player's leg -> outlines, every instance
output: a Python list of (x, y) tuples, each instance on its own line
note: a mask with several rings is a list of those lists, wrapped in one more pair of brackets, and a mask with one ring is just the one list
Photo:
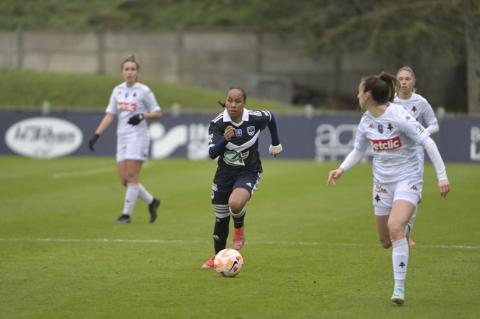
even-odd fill
[(251, 174), (249, 175), (238, 178), (233, 187), (234, 189), (229, 198), (229, 210), (234, 222), (234, 235), (232, 247), (237, 250), (240, 250), (243, 246), (245, 242), (245, 232), (244, 221), (247, 209), (246, 208), (247, 202), (250, 200), (260, 181), (260, 174)]
[(398, 305), (402, 305), (404, 302), (405, 281), (408, 267), (409, 253), (409, 244), (405, 232), (405, 228), (414, 210), (415, 206), (410, 202), (406, 200), (396, 200), (393, 205), (388, 222), (389, 233), (392, 241), (392, 261), (394, 277), (394, 291), (392, 297), (392, 302)]
[(132, 213), (136, 203), (140, 191), (138, 183), (139, 174), (143, 163), (142, 161), (134, 160), (125, 160), (121, 165), (119, 162), (119, 165), (125, 166), (126, 190), (124, 202), (124, 207), (121, 215), (116, 222), (122, 224), (130, 223), (130, 217)]
[(405, 298), (405, 283), (408, 266), (409, 256), (409, 246), (406, 231), (410, 230), (406, 226), (412, 215), (421, 197), (422, 183), (421, 179), (412, 181), (404, 181), (397, 183), (393, 204), (388, 223), (389, 234), (392, 241), (392, 262), (394, 277), (394, 291), (391, 299), (394, 304), (403, 305)]
[(376, 223), (378, 236), (381, 246), (386, 249), (390, 248), (392, 245), (390, 238), (388, 229), (387, 224), (389, 216), (387, 215), (376, 215)]
[(372, 203), (374, 208), (374, 212), (376, 219), (376, 225), (379, 241), (382, 247), (386, 249), (390, 248), (392, 245), (387, 225), (388, 220), (393, 201), (394, 188), (389, 184), (383, 184), (375, 182), (373, 186), (372, 197)]
[(250, 193), (246, 189), (242, 188), (236, 188), (232, 193), (229, 199), (229, 212), (233, 219), (234, 223), (234, 232), (232, 248), (239, 250), (243, 247), (245, 241), (244, 228), (244, 220), (246, 212), (246, 205), (250, 197)]
[(228, 199), (231, 193), (232, 185), (233, 183), (229, 177), (216, 174), (212, 187), (212, 191), (211, 198), (215, 216), (215, 220), (213, 232), (214, 254), (212, 257), (202, 264), (203, 269), (213, 268), (214, 264), (213, 263), (215, 255), (220, 251), (226, 248), (226, 242), (228, 237), (229, 231), (230, 214), (228, 204)]

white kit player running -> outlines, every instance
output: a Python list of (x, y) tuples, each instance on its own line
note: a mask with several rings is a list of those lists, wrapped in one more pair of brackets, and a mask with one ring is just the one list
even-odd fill
[[(404, 66), (397, 70), (397, 79), (399, 82), (399, 86), (397, 90), (397, 94), (395, 95), (394, 102), (396, 104), (402, 105), (404, 109), (410, 113), (416, 120), (420, 122), (431, 135), (439, 131), (438, 121), (430, 104), (424, 97), (416, 93), (415, 94), (416, 86), (416, 78), (413, 69), (407, 66)], [(424, 159), (424, 150), (422, 146), (418, 144), (417, 149), (417, 158), (421, 165), (422, 175), (423, 177)], [(416, 217), (418, 209), (416, 209), (411, 218), (408, 226), (410, 229), (409, 245), (414, 245), (415, 243), (412, 238), (411, 234)]]
[(443, 161), (436, 145), (422, 125), (399, 105), (391, 103), (394, 97), (397, 80), (394, 76), (383, 72), (379, 75), (367, 77), (361, 80), (358, 90), (358, 98), (361, 109), (365, 112), (358, 126), (355, 139), (354, 148), (347, 156), (339, 168), (330, 171), (328, 178), (328, 185), (334, 185), (343, 173), (360, 161), (371, 144), (373, 151), (373, 203), (378, 235), (381, 244), (385, 249), (393, 246), (392, 253), (392, 261), (394, 277), (394, 289), (391, 301), (397, 305), (403, 305), (405, 298), (405, 282), (409, 256), (409, 247), (405, 232), (407, 223), (420, 200), (423, 182), (421, 165), (416, 158), (417, 154), (416, 145), (422, 145), (427, 152), (436, 170), (441, 197), (445, 197), (450, 190), (450, 186)]
[(158, 119), (162, 115), (161, 110), (153, 93), (148, 86), (138, 82), (139, 65), (133, 56), (126, 59), (121, 65), (122, 74), (125, 82), (114, 88), (105, 114), (89, 143), (90, 150), (94, 152), (94, 145), (100, 136), (113, 121), (116, 115), (118, 116), (117, 133), (117, 148), (116, 161), (121, 182), (126, 188), (123, 212), (117, 220), (119, 224), (130, 224), (130, 216), (135, 206), (138, 196), (147, 203), (150, 216), (150, 222), (154, 223), (157, 217), (157, 211), (160, 204), (160, 200), (151, 195), (139, 181), (139, 175), (144, 161), (149, 157), (149, 143), (148, 128), (146, 120)]

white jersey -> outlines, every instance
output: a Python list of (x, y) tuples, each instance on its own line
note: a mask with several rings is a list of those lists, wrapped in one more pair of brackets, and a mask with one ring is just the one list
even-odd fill
[(126, 82), (124, 82), (113, 89), (106, 111), (108, 113), (116, 114), (118, 116), (117, 135), (120, 138), (127, 138), (134, 135), (143, 135), (148, 136), (148, 129), (146, 121), (141, 122), (135, 126), (127, 123), (130, 117), (136, 114), (160, 111), (161, 109), (156, 100), (155, 96), (148, 86), (137, 82), (131, 88), (127, 87)]
[(391, 183), (396, 182), (410, 178), (422, 178), (422, 173), (423, 165), (420, 164), (417, 158), (417, 154), (416, 145), (422, 144), (425, 139), (429, 137), (429, 134), (422, 125), (399, 105), (390, 103), (386, 109), (385, 113), (376, 118), (367, 111), (362, 117), (357, 129), (354, 145), (355, 149), (363, 153), (367, 150), (369, 144), (371, 144), (373, 153), (373, 173), (375, 181), (379, 183)]
[(426, 99), (422, 96), (418, 94), (413, 93), (409, 99), (402, 99), (396, 94), (393, 102), (400, 105), (414, 117), (418, 121), (425, 127), (433, 125), (438, 125), (438, 122), (432, 107)]

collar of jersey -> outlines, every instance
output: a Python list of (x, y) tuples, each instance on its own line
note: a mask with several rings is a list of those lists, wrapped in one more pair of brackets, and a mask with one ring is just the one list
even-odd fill
[(223, 122), (231, 122), (234, 126), (238, 127), (242, 125), (244, 121), (248, 121), (249, 119), (249, 109), (248, 111), (245, 107), (243, 110), (242, 119), (243, 120), (239, 123), (236, 123), (233, 121), (232, 120), (228, 113), (226, 109), (224, 110), (223, 115)]

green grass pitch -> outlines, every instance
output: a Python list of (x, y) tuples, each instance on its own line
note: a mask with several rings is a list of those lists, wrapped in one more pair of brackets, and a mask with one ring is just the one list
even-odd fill
[(0, 318), (313, 318), (480, 318), (480, 165), (448, 164), (447, 169), (453, 190), (445, 200), (439, 196), (433, 167), (427, 164), (422, 202), (413, 235), (417, 243), (411, 251), (405, 307), (394, 307), (388, 302), (392, 289), (391, 251), (381, 248), (377, 240), (371, 205), (371, 167), (362, 163), (344, 175), (335, 187), (326, 187), (327, 172), (338, 164), (302, 161), (264, 160), (264, 173), (258, 190), (249, 204), (246, 220), (246, 245), (241, 252), (245, 260), (244, 270), (236, 278), (222, 278), (213, 271), (200, 269), (200, 265), (212, 254), (212, 228), (214, 219), (210, 201), (211, 182), (216, 165), (214, 161), (150, 160), (142, 171), (141, 182), (163, 201), (156, 224), (149, 224), (146, 204), (138, 201), (130, 225), (118, 225), (114, 223), (122, 208), (124, 191), (117, 178), (113, 158), (66, 158), (51, 160), (35, 160), (12, 156), (0, 158)]

